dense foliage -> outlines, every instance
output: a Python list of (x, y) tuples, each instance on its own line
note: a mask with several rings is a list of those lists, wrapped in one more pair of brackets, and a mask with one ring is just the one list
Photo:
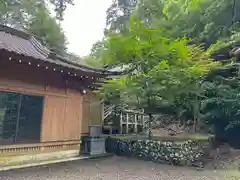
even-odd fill
[(58, 19), (62, 20), (63, 16), (63, 13), (66, 8), (67, 4), (73, 2), (68, 0), (51, 0), (51, 3), (54, 5), (56, 13), (56, 17), (51, 16), (49, 9), (49, 1), (45, 0), (2, 0), (0, 3), (0, 22), (1, 24), (10, 26), (21, 30), (25, 30), (41, 38), (46, 42), (49, 47), (53, 49), (58, 53), (62, 54), (62, 55), (66, 53), (66, 46), (67, 42), (63, 31), (58, 21)]
[(56, 18), (61, 21), (62, 20), (64, 19), (64, 13), (68, 5), (74, 5), (74, 0), (48, 0), (54, 7), (54, 9), (56, 13)]
[(63, 55), (66, 51), (67, 40), (63, 31), (59, 25), (54, 18), (50, 16), (48, 11), (43, 7), (39, 7), (35, 12), (34, 16), (31, 18), (30, 19), (30, 20), (27, 27), (27, 31), (37, 36), (42, 38), (47, 44), (51, 49), (58, 53)]
[[(105, 96), (114, 95), (111, 91), (115, 91), (115, 94), (121, 92), (120, 97), (120, 103), (126, 105), (143, 109), (151, 118), (152, 114), (160, 112), (163, 106), (175, 106), (175, 115), (178, 117), (183, 109), (183, 105), (191, 106), (193, 111), (193, 120), (198, 121), (199, 117), (199, 101), (202, 96), (203, 90), (201, 84), (201, 77), (205, 76), (211, 70), (220, 66), (220, 64), (214, 61), (208, 56), (211, 49), (208, 51), (203, 50), (200, 46), (193, 45), (189, 45), (187, 38), (178, 38), (176, 39), (169, 37), (164, 28), (158, 29), (147, 27), (140, 21), (133, 16), (127, 27), (124, 34), (112, 33), (109, 35), (105, 44), (105, 48), (102, 53), (103, 59), (109, 63), (116, 63), (119, 65), (127, 64), (129, 72), (128, 74), (108, 81), (103, 88), (103, 92)], [(190, 97), (189, 101), (182, 99), (183, 95)], [(182, 102), (176, 107), (178, 101)]]
[(216, 76), (213, 80), (209, 81), (204, 84), (205, 93), (206, 97), (204, 101), (202, 101), (201, 109), (202, 117), (201, 115), (202, 120), (208, 124), (214, 125), (214, 129), (218, 139), (225, 142), (227, 141), (232, 145), (239, 148), (240, 147), (237, 139), (239, 136), (240, 121), (239, 120), (240, 116), (239, 112), (240, 104), (239, 94), (240, 82), (239, 75), (234, 75), (236, 76), (226, 78), (222, 76)]
[[(171, 38), (176, 38), (185, 36), (191, 39), (191, 43), (202, 45), (207, 48), (213, 44), (221, 42), (228, 43), (239, 41), (239, 26), (240, 14), (238, 10), (240, 7), (240, 1), (234, 0), (181, 0), (177, 1), (169, 0), (114, 0), (107, 12), (106, 23), (107, 24), (105, 32), (106, 32), (106, 38), (110, 32), (116, 32), (124, 34), (127, 30), (127, 25), (130, 19), (133, 14), (139, 18), (147, 26), (155, 25), (155, 28), (164, 28)], [(99, 55), (99, 58), (94, 58), (96, 64), (103, 64), (102, 60)]]
[(213, 125), (213, 129), (219, 138), (227, 140), (226, 136), (236, 137), (239, 130), (239, 80), (238, 67), (233, 69), (234, 59), (229, 59), (229, 48), (223, 52), (227, 55), (219, 59), (224, 60), (224, 65), (219, 63), (210, 58), (212, 54), (216, 54), (220, 48), (239, 42), (240, 25), (239, 27), (240, 14), (238, 10), (240, 7), (240, 1), (232, 0), (181, 0), (177, 1), (169, 0), (115, 0), (107, 12), (105, 37), (103, 41), (93, 48), (92, 60), (97, 64), (112, 66), (117, 66), (121, 69), (124, 69), (125, 75), (107, 81), (102, 91), (105, 98), (115, 104), (144, 109), (146, 113), (150, 114), (157, 113), (162, 113), (174, 115), (181, 121), (192, 121), (195, 130)]
[(148, 25), (152, 25), (153, 23), (158, 22), (160, 27), (163, 27), (168, 29), (172, 36), (178, 37), (186, 35), (192, 38), (195, 43), (204, 43), (208, 46), (221, 39), (233, 37), (235, 38), (238, 33), (239, 27), (240, 14), (238, 10), (240, 7), (240, 1), (234, 0), (180, 0), (176, 1), (172, 0), (136, 0), (132, 1), (128, 0), (115, 0), (107, 12), (107, 28), (116, 31), (124, 33), (124, 28), (129, 20), (133, 12)]

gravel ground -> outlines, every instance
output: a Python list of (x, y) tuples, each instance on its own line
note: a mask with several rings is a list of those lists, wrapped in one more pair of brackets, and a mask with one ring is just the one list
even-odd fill
[(0, 180), (127, 180), (192, 180), (226, 180), (220, 176), (217, 172), (209, 171), (197, 171), (193, 169), (176, 167), (162, 165), (144, 161), (133, 159), (129, 159), (122, 157), (115, 157), (110, 157), (101, 159), (83, 160), (59, 164), (57, 164), (41, 167), (31, 168), (4, 172), (0, 172)]

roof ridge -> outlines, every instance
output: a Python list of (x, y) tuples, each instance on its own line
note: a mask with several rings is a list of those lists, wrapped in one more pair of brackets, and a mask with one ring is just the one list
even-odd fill
[(25, 32), (26, 31), (21, 31), (15, 28), (1, 24), (0, 25), (0, 31), (4, 31), (5, 33), (9, 33), (9, 34), (17, 36), (25, 39), (29, 39), (31, 35), (30, 34)]
[(57, 59), (63, 62), (65, 62), (72, 65), (77, 66), (81, 68), (84, 68), (89, 70), (93, 70), (102, 71), (102, 72), (106, 71), (106, 69), (98, 68), (92, 68), (85, 65), (80, 64), (69, 60), (67, 58), (63, 57), (60, 55), (52, 51), (50, 51), (49, 58), (53, 59)]
[(49, 48), (47, 44), (44, 40), (44, 39), (34, 34), (28, 32), (24, 29), (22, 30), (16, 29), (16, 28), (1, 24), (0, 25), (0, 32), (1, 30), (12, 35), (14, 35), (28, 40), (32, 37), (34, 37), (37, 41), (44, 46), (46, 46), (46, 48)]
[(38, 52), (43, 53), (47, 58), (49, 56), (50, 50), (46, 47), (33, 36), (29, 38), (29, 40), (34, 47)]

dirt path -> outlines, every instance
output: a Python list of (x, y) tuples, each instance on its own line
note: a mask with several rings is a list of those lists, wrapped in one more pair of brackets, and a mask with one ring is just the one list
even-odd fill
[(17, 170), (5, 172), (0, 172), (0, 180), (66, 180), (130, 180), (226, 180), (216, 172), (210, 171), (197, 171), (193, 169), (174, 167), (157, 164), (150, 162), (141, 161), (141, 160), (130, 159), (114, 156), (116, 157), (111, 157), (102, 159), (88, 160), (83, 160), (72, 162), (65, 163), (61, 164), (50, 165), (45, 167), (32, 168), (28, 169)]

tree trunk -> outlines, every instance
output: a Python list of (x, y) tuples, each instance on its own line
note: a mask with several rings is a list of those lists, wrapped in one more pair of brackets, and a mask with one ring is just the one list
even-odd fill
[(193, 128), (193, 132), (196, 133), (197, 129), (198, 121), (196, 116), (194, 114), (194, 121)]
[(194, 122), (193, 127), (193, 132), (196, 133), (197, 132), (198, 122), (199, 115), (200, 111), (199, 113), (199, 108), (197, 104), (199, 102), (196, 101), (193, 106), (193, 116), (194, 120), (193, 118)]
[(151, 113), (149, 113), (149, 117), (148, 130), (148, 139), (151, 140), (152, 138), (152, 125), (153, 117)]

